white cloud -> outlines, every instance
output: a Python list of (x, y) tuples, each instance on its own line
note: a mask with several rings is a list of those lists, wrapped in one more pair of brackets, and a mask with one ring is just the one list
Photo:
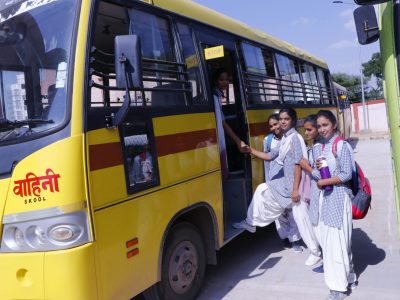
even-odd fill
[(355, 40), (341, 40), (339, 41), (334, 43), (329, 46), (329, 48), (334, 49), (340, 49), (353, 48), (357, 46), (357, 44)]
[(301, 17), (296, 19), (291, 22), (291, 25), (295, 26), (302, 25), (308, 25), (314, 23), (309, 18), (305, 17)]
[(353, 15), (353, 9), (347, 9), (343, 11), (339, 14), (340, 17), (344, 17), (346, 18), (351, 17), (352, 19)]
[(356, 31), (355, 23), (353, 19), (351, 19), (347, 21), (344, 25), (345, 28), (350, 31), (355, 33)]

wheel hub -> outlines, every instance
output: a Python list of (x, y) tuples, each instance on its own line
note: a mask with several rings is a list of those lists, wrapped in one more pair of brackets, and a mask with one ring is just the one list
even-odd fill
[(191, 242), (187, 241), (183, 241), (175, 247), (174, 251), (173, 251), (169, 265), (169, 282), (171, 287), (175, 293), (180, 294), (184, 294), (191, 286), (195, 278), (197, 272), (198, 260), (198, 254), (195, 247)]

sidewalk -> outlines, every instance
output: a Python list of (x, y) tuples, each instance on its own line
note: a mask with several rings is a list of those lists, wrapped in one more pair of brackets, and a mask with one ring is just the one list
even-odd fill
[(385, 139), (390, 139), (390, 134), (388, 131), (380, 132), (376, 132), (370, 131), (372, 132), (361, 132), (359, 133), (351, 132), (349, 140), (366, 140)]
[[(296, 253), (291, 249), (285, 249), (275, 231), (275, 225), (264, 228), (258, 228), (255, 234), (245, 233), (232, 241), (218, 252), (218, 265), (207, 267), (206, 281), (197, 300), (291, 300), (295, 299), (314, 300), (321, 300), (326, 298), (329, 291), (325, 284), (323, 275), (314, 273), (304, 263), (308, 255), (307, 248), (301, 253)], [(354, 221), (353, 242), (352, 246), (354, 258), (355, 270), (358, 276), (359, 286), (347, 299), (352, 300), (376, 299), (381, 300), (400, 300), (400, 243), (396, 210), (391, 163), (390, 142), (381, 135), (372, 134), (354, 137), (356, 152), (355, 157), (370, 180), (373, 194), (372, 207), (365, 219)], [(380, 139), (373, 140), (376, 136)]]

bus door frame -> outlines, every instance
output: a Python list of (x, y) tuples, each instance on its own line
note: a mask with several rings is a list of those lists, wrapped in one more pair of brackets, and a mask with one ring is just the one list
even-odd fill
[[(218, 138), (218, 142), (221, 160), (224, 213), (224, 238), (227, 242), (240, 233), (242, 231), (233, 228), (231, 224), (243, 220), (247, 214), (247, 209), (252, 197), (252, 185), (251, 162), (250, 155), (243, 153), (243, 173), (238, 174), (230, 173), (226, 164), (227, 158), (225, 138)], [(239, 138), (242, 135), (244, 143), (249, 144), (249, 134), (246, 110), (244, 89), (242, 85), (240, 64), (239, 57), (237, 50), (237, 41), (234, 36), (230, 36), (220, 31), (216, 30), (199, 25), (193, 27), (194, 29), (197, 41), (197, 45), (201, 53), (201, 60), (203, 64), (203, 70), (207, 70), (204, 75), (209, 97), (214, 106), (212, 83), (205, 58), (204, 51), (204, 46), (224, 46), (224, 53), (229, 52), (233, 63), (231, 66), (233, 79), (235, 90), (235, 95), (236, 117), (241, 122)], [(222, 119), (216, 116), (216, 128), (218, 137), (224, 137), (222, 123)], [(218, 111), (218, 107), (214, 107), (214, 112)]]

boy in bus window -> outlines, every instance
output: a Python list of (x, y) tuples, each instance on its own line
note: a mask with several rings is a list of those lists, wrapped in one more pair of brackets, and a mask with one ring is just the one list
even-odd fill
[(215, 71), (213, 75), (213, 82), (215, 87), (214, 92), (214, 100), (216, 106), (219, 105), (223, 128), (225, 133), (234, 141), (240, 152), (245, 153), (249, 153), (249, 148), (236, 134), (225, 120), (225, 117), (222, 111), (222, 103), (226, 100), (226, 96), (225, 92), (226, 92), (229, 86), (229, 76), (226, 70), (221, 68)]
[(148, 150), (148, 145), (144, 145), (143, 151), (136, 155), (133, 159), (133, 169), (132, 167), (134, 183), (142, 183), (151, 181), (153, 177), (153, 165), (151, 153)]

